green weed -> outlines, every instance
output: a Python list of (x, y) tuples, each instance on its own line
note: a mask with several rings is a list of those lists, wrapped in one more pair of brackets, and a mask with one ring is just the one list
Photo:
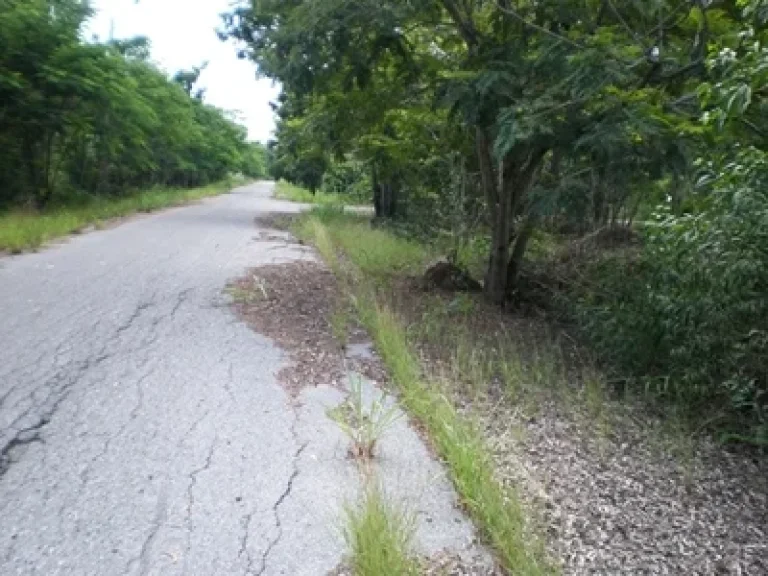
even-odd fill
[(346, 348), (348, 344), (349, 332), (349, 327), (351, 322), (350, 311), (346, 306), (339, 304), (334, 310), (330, 318), (330, 323), (332, 335), (335, 340), (342, 349)]
[(350, 563), (355, 576), (415, 576), (419, 573), (418, 564), (411, 554), (411, 547), (414, 531), (414, 522), (412, 516), (387, 501), (382, 489), (373, 482), (366, 486), (360, 504), (347, 507), (344, 535), (351, 552)]
[(350, 393), (346, 401), (339, 406), (329, 411), (329, 415), (339, 426), (351, 441), (350, 456), (362, 462), (368, 462), (374, 458), (377, 444), (383, 435), (401, 416), (396, 404), (390, 401), (385, 394), (368, 402), (364, 398), (362, 377), (355, 375), (350, 375)]

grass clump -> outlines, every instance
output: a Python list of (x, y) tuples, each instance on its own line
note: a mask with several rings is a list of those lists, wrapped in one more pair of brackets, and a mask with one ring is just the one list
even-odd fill
[(344, 535), (351, 551), (350, 565), (355, 576), (415, 576), (419, 574), (418, 562), (413, 558), (410, 552), (414, 531), (414, 520), (406, 513), (389, 502), (380, 487), (373, 482), (365, 487), (361, 502), (357, 505), (348, 507), (346, 511), (346, 524)]
[(352, 444), (349, 451), (352, 457), (362, 462), (367, 462), (374, 458), (377, 444), (385, 432), (402, 416), (395, 403), (390, 401), (385, 394), (367, 403), (364, 398), (362, 377), (357, 376), (350, 377), (351, 391), (349, 396), (345, 403), (330, 411), (329, 415), (349, 438)]
[(60, 205), (42, 212), (32, 211), (13, 211), (0, 215), (0, 251), (16, 253), (37, 249), (46, 243), (69, 234), (80, 232), (91, 226), (98, 227), (108, 220), (140, 212), (146, 213), (168, 207), (181, 205), (230, 190), (234, 184), (229, 181), (224, 181), (199, 188), (189, 189), (153, 189), (122, 197), (95, 197), (79, 202), (77, 206)]

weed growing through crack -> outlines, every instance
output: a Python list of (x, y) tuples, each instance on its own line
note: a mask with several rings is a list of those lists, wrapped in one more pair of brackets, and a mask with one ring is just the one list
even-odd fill
[(382, 489), (374, 482), (369, 482), (366, 486), (360, 503), (346, 507), (346, 524), (344, 535), (351, 552), (350, 561), (352, 572), (357, 576), (415, 576), (419, 573), (418, 564), (410, 553), (415, 530), (415, 522), (413, 516), (388, 501)]
[(377, 444), (385, 432), (402, 416), (394, 402), (391, 402), (385, 393), (367, 403), (364, 397), (362, 376), (350, 375), (350, 393), (346, 401), (339, 406), (329, 411), (330, 418), (335, 421), (351, 441), (349, 452), (352, 457), (363, 462), (368, 462), (374, 458)]

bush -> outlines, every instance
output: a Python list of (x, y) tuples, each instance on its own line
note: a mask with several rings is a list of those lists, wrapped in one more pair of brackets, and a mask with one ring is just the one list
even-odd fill
[(582, 297), (579, 318), (599, 350), (630, 374), (651, 375), (656, 390), (699, 407), (712, 400), (734, 423), (748, 417), (753, 433), (764, 439), (768, 433), (768, 423), (765, 412), (768, 401), (768, 228), (768, 159), (764, 153), (750, 149), (728, 162), (707, 165), (700, 182), (706, 193), (701, 199), (705, 209), (694, 215), (675, 215), (663, 208), (646, 231), (646, 242), (638, 261), (607, 260), (597, 265), (596, 273), (601, 280), (601, 289)]
[(322, 191), (328, 194), (349, 197), (348, 202), (367, 203), (371, 201), (372, 187), (369, 171), (362, 162), (349, 161), (332, 164), (323, 176)]

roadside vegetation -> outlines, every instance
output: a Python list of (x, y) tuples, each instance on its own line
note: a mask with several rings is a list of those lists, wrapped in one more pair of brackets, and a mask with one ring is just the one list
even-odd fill
[[(609, 572), (647, 568), (707, 572), (717, 569), (713, 561), (724, 547), (732, 550), (734, 564), (753, 570), (761, 566), (759, 543), (766, 517), (760, 503), (765, 496), (765, 461), (748, 452), (722, 455), (722, 448), (710, 442), (705, 427), (680, 404), (651, 393), (634, 394), (602, 368), (588, 342), (572, 336), (575, 326), (551, 303), (561, 296), (547, 298), (546, 311), (534, 300), (522, 300), (519, 308), (502, 313), (479, 294), (431, 284), (424, 274), (436, 257), (446, 252), (450, 239), (424, 241), (401, 224), (372, 227), (367, 220), (332, 207), (319, 207), (295, 221), (293, 232), (316, 247), (335, 272), (383, 359), (401, 403), (425, 432), (448, 469), (462, 503), (504, 569), (511, 574), (580, 574), (584, 564)], [(544, 268), (564, 249), (556, 238), (537, 234), (530, 249)], [(615, 528), (644, 535), (640, 546), (627, 548), (623, 539), (601, 539)], [(713, 535), (705, 526), (728, 525), (728, 533)], [(693, 506), (703, 522), (693, 521), (688, 508)], [(685, 527), (672, 535), (672, 526)]]
[(354, 576), (383, 576), (388, 574), (402, 576), (419, 576), (418, 562), (412, 557), (413, 522), (406, 512), (398, 509), (388, 500), (381, 487), (376, 484), (374, 480), (365, 485), (360, 502), (348, 506), (346, 512), (345, 538), (350, 549), (350, 569)]
[(229, 179), (197, 188), (162, 188), (147, 190), (120, 197), (101, 196), (85, 197), (76, 202), (70, 201), (69, 205), (57, 206), (50, 206), (43, 210), (25, 210), (17, 209), (0, 214), (0, 252), (6, 251), (13, 254), (36, 249), (50, 241), (71, 234), (81, 232), (91, 227), (97, 228), (104, 225), (113, 219), (137, 213), (148, 213), (164, 208), (181, 205), (228, 191), (234, 186), (247, 180)]
[(8, 1), (0, 5), (0, 214), (0, 250), (13, 252), (36, 247), (50, 239), (79, 230), (102, 221), (138, 211), (148, 211), (189, 201), (221, 191), (232, 174), (251, 179), (266, 176), (267, 151), (263, 145), (246, 141), (246, 129), (235, 122), (233, 114), (207, 104), (196, 85), (205, 66), (179, 71), (170, 76), (152, 63), (148, 39), (139, 38), (84, 42), (82, 36), (83, 26), (92, 13), (88, 3), (75, 0)]
[(360, 217), (350, 216), (335, 208), (321, 208), (296, 222), (295, 231), (299, 236), (313, 243), (336, 274), (352, 299), (361, 321), (371, 335), (392, 379), (402, 404), (427, 432), (439, 456), (445, 461), (462, 503), (506, 569), (515, 574), (545, 574), (552, 572), (544, 556), (543, 547), (532, 526), (528, 524), (518, 496), (513, 486), (504, 486), (496, 480), (491, 458), (472, 417), (459, 412), (444, 388), (429, 379), (421, 364), (409, 339), (407, 329), (389, 298), (397, 280), (418, 273), (429, 258), (429, 251), (419, 243), (400, 238), (387, 231), (371, 229)]
[(328, 193), (320, 190), (313, 193), (305, 188), (292, 184), (285, 180), (279, 180), (275, 186), (275, 198), (308, 204), (342, 206), (349, 200), (338, 194)]
[(361, 162), (346, 160), (327, 165), (317, 178), (307, 176), (302, 170), (303, 164), (283, 156), (273, 148), (269, 157), (269, 172), (277, 180), (275, 196), (279, 198), (304, 203), (324, 205), (360, 205), (371, 204), (369, 175)]
[(343, 180), (339, 194), (364, 195), (373, 203), (378, 223), (439, 249), (451, 264), (468, 271), (480, 283), (485, 300), (502, 310), (545, 315), (583, 344), (616, 393), (663, 403), (692, 429), (720, 440), (764, 448), (768, 439), (768, 250), (768, 191), (767, 9), (764, 1), (619, 3), (613, 2), (459, 2), (452, 0), (364, 3), (330, 0), (320, 10), (309, 0), (290, 3), (273, 0), (237, 7), (224, 17), (223, 29), (258, 66), (261, 73), (281, 83), (276, 139), (270, 146), (272, 175), (314, 191)]

